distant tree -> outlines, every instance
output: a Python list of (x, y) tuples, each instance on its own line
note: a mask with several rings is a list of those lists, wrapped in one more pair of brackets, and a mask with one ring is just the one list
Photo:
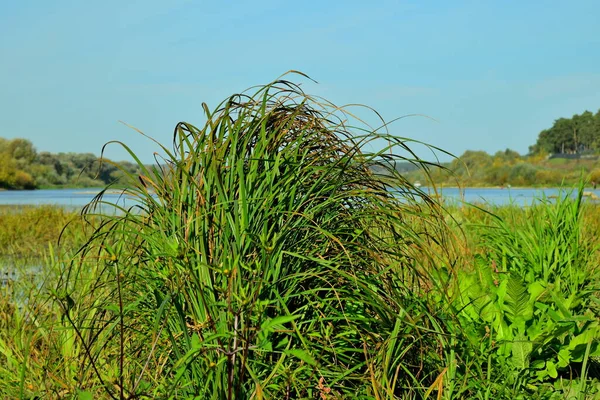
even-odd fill
[(552, 136), (554, 140), (554, 152), (567, 153), (572, 153), (576, 152), (577, 146), (577, 130), (572, 130), (572, 121), (565, 118), (561, 118), (556, 120), (554, 126), (551, 128)]
[(493, 157), (484, 151), (479, 151), (467, 150), (460, 157), (452, 161), (450, 168), (456, 176), (462, 178), (466, 183), (478, 182), (484, 179), (485, 171), (491, 167), (493, 163)]
[(595, 131), (594, 116), (590, 111), (586, 111), (580, 115), (573, 115), (571, 127), (578, 140), (577, 152), (587, 152), (595, 150), (594, 146), (595, 144), (597, 131)]
[(494, 154), (494, 163), (499, 162), (503, 164), (507, 163), (510, 164), (514, 163), (521, 159), (521, 155), (517, 152), (513, 150), (507, 148), (507, 149), (503, 151), (499, 151)]
[(514, 185), (523, 186), (530, 185), (536, 183), (536, 175), (539, 169), (535, 166), (531, 164), (522, 162), (517, 164), (512, 167), (509, 175), (509, 179), (508, 183)]
[(29, 140), (17, 138), (9, 141), (7, 146), (9, 154), (16, 160), (23, 164), (31, 164), (35, 159), (37, 153), (33, 145)]
[(26, 172), (21, 170), (17, 170), (14, 175), (13, 180), (13, 187), (17, 189), (26, 189), (28, 190), (36, 188), (36, 183), (34, 179), (30, 174)]
[(4, 154), (0, 154), (0, 188), (8, 189), (12, 187), (12, 183), (13, 177), (16, 171), (16, 166), (13, 160)]
[(452, 164), (453, 170), (459, 172), (465, 169), (469, 170), (475, 167), (486, 167), (492, 164), (493, 160), (489, 154), (484, 151), (479, 151), (467, 150), (457, 159), (453, 160)]
[(6, 152), (5, 154), (0, 154), (0, 188), (9, 189), (31, 189), (35, 188), (35, 180), (29, 173), (19, 169), (17, 162), (15, 159), (6, 156)]
[(536, 144), (530, 147), (530, 152), (536, 154), (541, 152), (554, 153), (563, 153), (578, 154), (584, 152), (598, 152), (600, 149), (600, 111), (594, 115), (589, 111), (585, 111), (580, 115), (576, 114), (569, 118), (560, 118), (556, 120), (551, 128), (543, 130), (539, 135)]

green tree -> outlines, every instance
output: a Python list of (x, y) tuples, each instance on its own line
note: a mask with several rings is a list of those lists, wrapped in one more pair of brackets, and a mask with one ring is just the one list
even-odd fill
[(594, 115), (591, 111), (584, 111), (581, 115), (576, 114), (569, 118), (560, 118), (554, 121), (553, 126), (540, 132), (536, 144), (530, 147), (531, 153), (539, 153), (543, 152), (552, 153), (560, 153), (579, 154), (585, 152), (597, 152), (600, 148), (600, 111)]
[(579, 140), (579, 146), (578, 151), (584, 152), (595, 151), (596, 133), (594, 121), (594, 115), (590, 111), (586, 111), (580, 115), (575, 115), (572, 119), (572, 127)]
[(8, 151), (12, 158), (25, 165), (31, 164), (35, 160), (37, 153), (31, 141), (24, 139), (18, 138), (12, 140), (8, 142)]

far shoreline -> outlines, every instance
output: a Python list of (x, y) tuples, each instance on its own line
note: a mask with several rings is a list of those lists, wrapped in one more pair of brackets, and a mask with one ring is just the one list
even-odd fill
[[(434, 189), (438, 190), (449, 189), (457, 189), (461, 190), (470, 189), (487, 189), (510, 190), (537, 189), (544, 190), (548, 189), (571, 188), (577, 188), (579, 184), (573, 184), (569, 185), (549, 186), (507, 186), (485, 185), (469, 186), (447, 185), (442, 185), (428, 186), (430, 185), (412, 186), (419, 190), (428, 189)], [(64, 187), (46, 187), (31, 189), (14, 189), (0, 188), (0, 192), (31, 192), (49, 190), (80, 190), (79, 194), (91, 194), (106, 190), (106, 193), (115, 194), (120, 194), (127, 188), (116, 188), (108, 189), (104, 187), (94, 187), (66, 186)], [(596, 190), (600, 190), (600, 188), (595, 188), (590, 185), (584, 185), (582, 189)]]

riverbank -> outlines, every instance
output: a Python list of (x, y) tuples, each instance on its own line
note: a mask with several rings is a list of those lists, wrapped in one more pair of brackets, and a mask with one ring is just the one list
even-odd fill
[[(599, 206), (580, 201), (582, 192), (566, 194), (558, 188), (552, 201), (534, 201), (537, 189), (444, 189), (444, 205), (410, 188), (388, 191), (390, 180), (403, 181), (394, 161), (405, 160), (405, 141), (361, 125), (342, 109), (304, 94), (297, 85), (281, 80), (244, 92), (243, 101), (224, 101), (200, 128), (178, 123), (163, 173), (143, 177), (127, 173), (130, 195), (101, 194), (59, 233), (60, 243), (73, 230), (74, 242), (50, 253), (39, 274), (44, 280), (15, 279), (0, 295), (0, 398), (265, 398), (378, 399), (475, 398), (516, 399), (597, 398), (600, 374), (589, 366), (600, 353), (600, 309), (596, 298), (600, 285)], [(20, 235), (51, 220), (43, 216), (24, 224), (16, 220), (6, 242), (26, 242)], [(382, 165), (380, 152), (368, 153), (368, 142), (398, 144), (384, 153), (389, 164)], [(86, 197), (69, 190), (46, 191), (67, 202)], [(101, 204), (113, 202), (120, 213), (97, 215)], [(488, 201), (475, 208), (463, 202), (471, 194)], [(530, 207), (515, 206), (514, 200), (535, 202)], [(456, 205), (446, 201), (454, 192), (459, 196)], [(44, 201), (38, 191), (26, 195)]]

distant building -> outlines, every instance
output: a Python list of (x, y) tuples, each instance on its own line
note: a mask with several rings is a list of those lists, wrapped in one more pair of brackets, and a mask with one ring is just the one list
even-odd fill
[(598, 154), (582, 153), (570, 154), (572, 153), (555, 153), (550, 155), (549, 154), (548, 159), (577, 159), (596, 160), (600, 157)]

